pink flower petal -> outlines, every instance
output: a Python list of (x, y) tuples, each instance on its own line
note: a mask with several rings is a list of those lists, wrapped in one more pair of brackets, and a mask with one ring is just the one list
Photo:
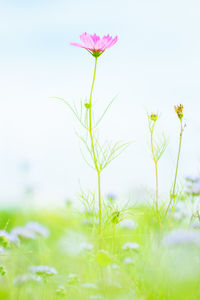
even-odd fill
[(94, 35), (90, 35), (90, 36), (92, 39), (94, 43), (94, 46), (100, 39), (100, 37), (95, 34)]
[(104, 36), (102, 40), (104, 41), (103, 44), (103, 49), (107, 49), (107, 45), (110, 44), (111, 40), (112, 42), (112, 37), (108, 35), (106, 36)]
[(108, 43), (106, 46), (106, 48), (110, 48), (111, 47), (118, 41), (118, 36), (117, 36), (109, 42)]
[(85, 48), (84, 46), (78, 43), (70, 43), (70, 45), (78, 47)]
[(94, 43), (92, 39), (89, 34), (85, 33), (83, 33), (80, 37), (81, 41), (82, 41), (85, 48), (88, 48), (93, 49), (94, 47)]
[(101, 38), (95, 34), (91, 35), (85, 32), (80, 37), (81, 40), (83, 44), (75, 43), (71, 43), (71, 45), (78, 47), (84, 48), (92, 52), (96, 55), (101, 54), (101, 52), (102, 52), (111, 47), (118, 41), (118, 37), (117, 36), (114, 38), (108, 34), (107, 36), (103, 36), (103, 38)]
[(104, 36), (103, 38), (99, 40), (95, 46), (95, 49), (98, 50), (104, 50), (106, 47), (107, 41), (107, 37)]

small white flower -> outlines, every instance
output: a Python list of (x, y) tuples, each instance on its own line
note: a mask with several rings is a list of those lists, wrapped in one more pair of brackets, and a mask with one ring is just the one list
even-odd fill
[(56, 291), (56, 294), (59, 295), (63, 296), (64, 294), (65, 296), (65, 287), (61, 285), (60, 287), (59, 285)]
[(57, 273), (58, 273), (56, 269), (48, 266), (40, 265), (41, 266), (36, 266), (30, 267), (30, 270), (37, 275), (42, 276), (46, 276), (51, 277), (49, 276), (57, 275)]
[(112, 266), (111, 267), (115, 270), (119, 270), (120, 268), (121, 267), (117, 264), (112, 264)]
[(97, 289), (98, 288), (96, 284), (92, 283), (83, 283), (82, 286), (83, 287), (87, 289)]
[(12, 233), (9, 233), (4, 230), (0, 230), (0, 239), (2, 242), (4, 246), (10, 246), (14, 245), (19, 247), (20, 245), (20, 241), (17, 235), (11, 232)]
[(18, 237), (26, 239), (34, 239), (36, 238), (36, 234), (27, 228), (23, 227), (15, 227), (11, 232), (11, 234), (13, 234), (17, 236)]
[(137, 225), (133, 220), (129, 219), (123, 219), (125, 220), (121, 221), (119, 225), (121, 228), (133, 230), (137, 228)]
[(135, 262), (133, 258), (129, 257), (125, 258), (123, 262), (125, 265), (134, 264)]
[(25, 229), (26, 228), (30, 231), (37, 235), (47, 238), (49, 235), (49, 230), (44, 226), (36, 222), (29, 222), (25, 225)]
[(80, 244), (81, 249), (84, 250), (91, 250), (95, 247), (93, 245), (85, 242), (84, 242)]
[(5, 251), (4, 247), (0, 247), (0, 254), (4, 254), (5, 252)]
[(135, 250), (139, 249), (139, 244), (137, 243), (128, 242), (126, 243), (122, 246), (123, 251), (124, 250)]
[(175, 229), (166, 234), (167, 235), (163, 238), (163, 242), (162, 240), (164, 246), (168, 246), (185, 245), (191, 245), (191, 244), (195, 245), (200, 246), (200, 234), (198, 231), (190, 229), (185, 230), (181, 229)]
[(79, 279), (77, 275), (77, 274), (70, 273), (67, 278), (67, 283), (71, 285), (78, 284), (79, 283)]
[(115, 274), (120, 274), (120, 266), (117, 264), (113, 264), (110, 266), (113, 271), (114, 269)]
[(196, 228), (200, 228), (200, 222), (196, 221), (192, 223), (191, 226), (191, 227)]

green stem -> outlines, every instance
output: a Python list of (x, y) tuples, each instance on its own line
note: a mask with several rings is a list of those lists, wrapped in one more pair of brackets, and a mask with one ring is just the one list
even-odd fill
[(91, 89), (90, 95), (89, 110), (89, 131), (91, 142), (92, 151), (93, 155), (94, 165), (95, 163), (95, 168), (98, 174), (99, 170), (100, 171), (98, 167), (97, 160), (94, 147), (94, 141), (92, 129), (92, 98), (94, 86), (96, 74), (97, 63), (97, 59), (95, 56), (95, 64), (93, 78)]
[(113, 250), (113, 255), (115, 252), (115, 243), (116, 229), (116, 224), (114, 221), (113, 226), (113, 248), (112, 246)]
[[(168, 205), (167, 209), (165, 213), (165, 217), (166, 216), (173, 201), (173, 200), (175, 201), (176, 196), (175, 191), (176, 193), (176, 187), (178, 171), (180, 156), (182, 141), (183, 128), (182, 119), (180, 120), (181, 124), (181, 129), (180, 133), (179, 146), (177, 160), (175, 173), (175, 177), (174, 180), (172, 193), (170, 197), (170, 201)], [(171, 216), (173, 213), (173, 208), (172, 211)]]
[(100, 172), (98, 172), (98, 191), (99, 207), (99, 233), (101, 239), (101, 219), (102, 215), (101, 206), (101, 183)]
[(156, 207), (157, 213), (159, 216), (159, 212), (158, 199), (158, 167), (157, 162), (155, 162), (155, 166), (156, 180)]
[(158, 197), (158, 161), (156, 159), (154, 151), (153, 140), (153, 132), (155, 124), (154, 122), (152, 129), (151, 130), (151, 149), (154, 163), (155, 167), (156, 183), (156, 196), (155, 194), (156, 202), (155, 200), (156, 204), (156, 212), (158, 220), (159, 226), (160, 224), (159, 212)]
[(97, 157), (95, 152), (94, 141), (92, 125), (92, 98), (94, 86), (96, 76), (97, 62), (97, 57), (95, 57), (95, 64), (93, 78), (90, 95), (89, 108), (89, 131), (91, 143), (92, 152), (93, 156), (94, 165), (98, 175), (98, 190), (99, 208), (99, 235), (101, 239), (101, 230), (102, 232), (101, 219), (102, 214), (101, 209), (101, 185), (100, 178), (101, 170), (98, 165)]

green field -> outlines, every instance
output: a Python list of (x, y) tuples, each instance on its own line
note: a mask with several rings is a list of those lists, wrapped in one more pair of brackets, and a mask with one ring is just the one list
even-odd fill
[(135, 206), (122, 211), (113, 211), (106, 202), (103, 214), (103, 228), (101, 241), (98, 234), (97, 215), (88, 209), (80, 213), (69, 205), (65, 208), (50, 212), (44, 210), (32, 211), (23, 211), (19, 209), (2, 210), (0, 214), (1, 238), (1, 256), (0, 299), (15, 300), (69, 299), (73, 300), (104, 299), (128, 300), (137, 299), (170, 299), (200, 299), (200, 245), (199, 220), (195, 213), (186, 208), (188, 201), (192, 206), (191, 210), (195, 207), (196, 199), (191, 197), (179, 203), (172, 219), (167, 219), (160, 227), (156, 221), (154, 209), (150, 206)]

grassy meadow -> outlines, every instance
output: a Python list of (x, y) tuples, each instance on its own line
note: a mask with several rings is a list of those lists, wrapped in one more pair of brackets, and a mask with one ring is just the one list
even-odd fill
[(0, 300), (68, 299), (73, 300), (105, 299), (109, 300), (156, 299), (200, 299), (200, 226), (197, 207), (198, 197), (189, 196), (185, 195), (177, 204), (173, 217), (162, 223), (160, 228), (155, 215), (155, 207), (150, 205), (136, 206), (115, 210), (115, 198), (104, 203), (102, 226), (102, 236), (100, 241), (96, 224), (99, 216), (87, 206), (79, 212), (68, 203), (64, 209), (57, 209), (54, 213), (43, 210), (25, 211), (18, 209), (1, 211), (0, 254)]

